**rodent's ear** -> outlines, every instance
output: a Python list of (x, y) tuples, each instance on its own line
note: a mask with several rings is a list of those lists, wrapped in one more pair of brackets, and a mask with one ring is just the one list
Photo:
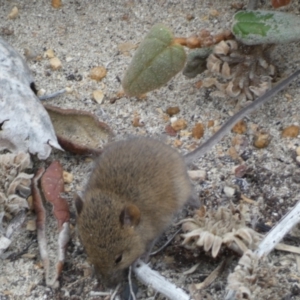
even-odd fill
[(78, 216), (81, 212), (83, 208), (83, 204), (84, 204), (82, 199), (80, 195), (76, 193), (75, 194), (74, 196), (75, 200), (75, 205), (77, 213)]
[(134, 227), (138, 225), (140, 221), (140, 219), (141, 213), (138, 207), (132, 204), (127, 204), (121, 212), (119, 218), (120, 222), (122, 226), (130, 226)]

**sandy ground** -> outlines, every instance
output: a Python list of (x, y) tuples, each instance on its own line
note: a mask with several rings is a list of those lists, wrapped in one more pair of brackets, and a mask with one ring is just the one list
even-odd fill
[[(124, 51), (124, 44), (137, 45), (154, 23), (162, 22), (171, 28), (176, 36), (188, 36), (204, 28), (216, 33), (221, 29), (230, 27), (231, 16), (237, 11), (230, 4), (236, 1), (170, 1), (166, 0), (148, 1), (88, 1), (64, 0), (62, 9), (51, 8), (50, 0), (14, 1), (0, 0), (0, 35), (22, 54), (29, 53), (28, 64), (34, 75), (38, 89), (43, 89), (48, 93), (67, 87), (74, 91), (49, 101), (53, 105), (86, 110), (94, 113), (111, 127), (118, 140), (130, 135), (160, 137), (183, 153), (187, 153), (193, 145), (201, 142), (183, 133), (171, 138), (165, 132), (165, 128), (170, 122), (165, 119), (163, 113), (168, 107), (179, 106), (180, 112), (176, 117), (186, 119), (188, 126), (186, 131), (190, 132), (197, 121), (206, 124), (210, 120), (214, 120), (215, 128), (206, 129), (204, 139), (212, 135), (214, 129), (236, 111), (236, 102), (230, 99), (222, 99), (209, 96), (214, 89), (197, 88), (195, 84), (204, 76), (190, 80), (179, 74), (164, 87), (148, 94), (146, 99), (124, 98), (111, 102), (121, 88), (120, 82), (135, 50)], [(300, 109), (300, 79), (296, 79), (287, 89), (258, 111), (245, 118), (249, 130), (243, 135), (230, 134), (216, 147), (195, 164), (194, 169), (205, 170), (207, 175), (204, 181), (194, 183), (201, 199), (209, 208), (216, 208), (229, 202), (239, 203), (241, 193), (259, 204), (250, 206), (252, 219), (272, 226), (299, 200), (300, 184), (300, 172), (295, 150), (300, 144), (300, 138), (288, 139), (281, 138), (282, 129), (292, 124), (299, 125)], [(75, 217), (72, 201), (73, 192), (82, 190), (92, 165), (91, 160), (54, 150), (49, 159), (39, 165), (48, 165), (53, 159), (59, 159), (65, 169), (74, 175), (74, 180), (69, 186), (68, 199), (72, 208), (72, 240), (68, 249), (65, 267), (60, 280), (60, 289), (54, 290), (45, 286), (35, 232), (26, 231), (26, 224), (18, 234), (9, 250), (18, 253), (26, 248), (25, 255), (0, 261), (0, 299), (105, 299), (93, 296), (89, 292), (100, 290), (95, 279), (91, 278), (91, 271), (74, 229)], [(232, 253), (224, 252), (218, 259), (213, 259), (199, 251), (193, 252), (185, 250), (180, 246), (181, 239), (179, 235), (168, 248), (151, 260), (151, 266), (177, 285), (187, 290), (190, 284), (200, 282), (224, 259), (231, 257)], [(269, 256), (269, 265), (278, 266), (277, 283), (270, 291), (271, 299), (299, 299), (300, 272), (295, 255), (276, 252)], [(299, 44), (278, 46), (273, 53), (274, 64), (278, 66), (279, 77), (283, 77), (300, 67)], [(224, 299), (227, 275), (233, 270), (236, 263), (236, 257), (210, 287), (201, 293), (201, 299)], [(255, 148), (252, 143), (254, 130), (257, 126), (273, 136), (269, 146), (262, 149)], [(62, 68), (56, 72), (50, 69), (48, 60), (42, 56), (48, 48), (53, 50), (62, 63)], [(106, 66), (108, 75), (99, 83), (89, 78), (89, 71), (96, 66)], [(165, 299), (149, 287), (140, 285), (137, 299)], [(49, 212), (49, 222), (47, 232), (50, 248), (55, 253), (56, 225)], [(237, 179), (233, 170), (241, 164), (248, 166), (242, 181)], [(97, 89), (102, 90), (105, 94), (103, 103), (97, 104), (90, 95)], [(19, 8), (19, 16), (13, 20), (6, 18), (15, 5)], [(201, 264), (193, 275), (182, 275), (184, 271), (196, 264)], [(296, 2), (285, 10), (299, 14), (300, 8), (298, 1), (292, 1)], [(131, 122), (137, 114), (143, 123), (144, 127), (134, 127)], [(224, 187), (231, 187), (236, 191), (232, 197), (224, 193)], [(227, 150), (234, 146), (237, 139), (236, 156)], [(269, 1), (262, 1), (261, 8), (270, 9)], [(300, 239), (294, 238), (291, 244), (298, 245)], [(26, 221), (34, 218), (34, 214), (30, 212)], [(171, 233), (172, 229), (163, 236), (162, 241)], [(188, 15), (195, 16), (190, 21)], [(178, 147), (178, 139), (183, 144)], [(34, 58), (41, 55), (40, 61)]]

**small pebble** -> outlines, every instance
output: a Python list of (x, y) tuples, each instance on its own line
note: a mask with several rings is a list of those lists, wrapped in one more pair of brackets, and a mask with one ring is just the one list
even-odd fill
[(207, 175), (205, 170), (190, 170), (189, 169), (188, 174), (191, 179), (191, 180), (196, 181), (200, 180), (203, 181), (206, 179), (206, 175)]
[(172, 123), (177, 121), (179, 119), (175, 116), (174, 116), (170, 118), (170, 122)]
[(282, 133), (282, 137), (287, 137), (294, 138), (298, 136), (299, 135), (300, 127), (296, 125), (293, 125), (289, 126), (284, 129), (283, 129)]
[(203, 137), (204, 133), (204, 127), (202, 123), (197, 123), (192, 130), (192, 136), (197, 139), (201, 139)]
[(214, 120), (209, 120), (207, 124), (207, 127), (210, 128), (214, 126)]
[(94, 100), (99, 104), (101, 104), (102, 103), (104, 98), (104, 94), (103, 91), (99, 90), (95, 90), (94, 92), (93, 90), (92, 96), (93, 100)]
[(9, 19), (16, 19), (18, 17), (19, 13), (18, 8), (15, 6), (14, 6), (8, 16)]
[(36, 221), (34, 220), (30, 220), (27, 222), (26, 229), (26, 230), (31, 231), (35, 231), (36, 229)]
[(144, 123), (142, 122), (140, 122), (140, 116), (136, 116), (133, 118), (132, 125), (135, 127), (143, 127), (144, 125)]
[(175, 148), (176, 146), (177, 148), (182, 146), (183, 142), (181, 140), (177, 139), (175, 139), (173, 145), (174, 143)]
[(187, 123), (184, 119), (180, 119), (176, 121), (171, 124), (172, 128), (176, 131), (179, 131), (183, 129), (187, 128)]
[(296, 159), (297, 162), (300, 163), (300, 156), (297, 156)]
[(162, 114), (162, 119), (163, 117), (164, 122), (169, 122), (170, 120), (170, 116), (167, 114)]
[(224, 192), (226, 196), (231, 198), (232, 197), (233, 197), (235, 193), (235, 189), (231, 187), (225, 186), (224, 188)]
[(74, 59), (72, 57), (68, 56), (66, 58), (66, 62), (70, 62)]
[(173, 129), (171, 125), (167, 125), (165, 128), (166, 135), (167, 134), (170, 136), (176, 136), (177, 134), (177, 132)]
[(72, 189), (71, 186), (65, 186), (64, 188), (64, 192), (67, 193), (71, 192)]
[(240, 121), (236, 123), (232, 129), (232, 132), (239, 134), (243, 134), (247, 131), (247, 127), (246, 123), (242, 120), (240, 120)]
[(107, 73), (106, 69), (102, 66), (97, 66), (99, 67), (93, 67), (95, 68), (91, 69), (90, 74), (91, 75), (89, 75), (91, 79), (98, 81), (100, 81), (105, 77)]
[(45, 89), (41, 89), (37, 91), (37, 96), (40, 97), (44, 95), (45, 95), (46, 91)]
[(186, 43), (187, 47), (191, 49), (198, 48), (199, 48), (201, 44), (201, 40), (195, 35), (193, 36), (191, 36), (186, 39)]
[(297, 156), (300, 156), (300, 147), (299, 145), (296, 149)]
[(216, 17), (220, 15), (220, 14), (217, 10), (213, 9), (211, 9), (209, 13), (211, 15), (209, 16)]
[(73, 180), (73, 174), (70, 173), (66, 171), (63, 171), (63, 177), (64, 183), (71, 183)]
[(271, 136), (267, 133), (260, 133), (254, 136), (254, 138), (253, 145), (257, 148), (264, 148), (268, 146), (271, 140)]
[(183, 137), (189, 137), (193, 134), (192, 133), (186, 130), (182, 130), (180, 133), (180, 136)]
[(25, 56), (27, 60), (31, 60), (37, 58), (38, 56), (38, 54), (30, 48), (25, 48), (24, 51), (24, 56)]
[(190, 21), (194, 19), (195, 18), (194, 15), (190, 14), (187, 14), (186, 17), (187, 20)]
[(50, 59), (50, 66), (52, 70), (57, 70), (61, 68), (62, 66), (61, 62), (57, 57), (53, 57), (55, 58)]
[(166, 109), (166, 113), (170, 116), (172, 117), (174, 115), (179, 113), (180, 111), (179, 107), (177, 106), (175, 107), (169, 107)]
[(65, 88), (66, 92), (66, 93), (70, 93), (73, 92), (73, 88), (69, 87), (67, 87)]
[(247, 170), (247, 166), (245, 165), (240, 165), (236, 167), (234, 171), (236, 177), (241, 178), (245, 175)]
[(55, 57), (54, 50), (53, 49), (49, 49), (44, 53), (43, 57), (45, 58), (49, 58), (50, 59)]
[(28, 205), (30, 210), (34, 210), (33, 203), (33, 199), (31, 195), (27, 198)]
[(131, 53), (128, 53), (132, 50), (136, 49), (139, 46), (136, 44), (134, 44), (130, 42), (124, 42), (126, 43), (121, 43), (117, 45), (118, 50), (124, 55), (127, 56)]
[(234, 147), (230, 147), (227, 152), (232, 158), (237, 160), (238, 158), (239, 160), (239, 155), (238, 153)]
[(10, 28), (6, 27), (2, 27), (1, 30), (0, 34), (9, 36), (10, 35), (14, 34), (14, 30)]
[(52, 3), (51, 4), (53, 8), (59, 8), (63, 5), (62, 4), (61, 0), (52, 0)]
[(294, 182), (299, 184), (300, 182), (300, 172), (298, 169), (295, 173), (294, 171), (293, 174), (292, 178)]
[(195, 88), (200, 89), (202, 87), (203, 83), (203, 81), (201, 80), (199, 81), (198, 81), (194, 84)]

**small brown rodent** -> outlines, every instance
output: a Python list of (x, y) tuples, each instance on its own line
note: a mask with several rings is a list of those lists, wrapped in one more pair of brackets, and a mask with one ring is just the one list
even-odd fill
[(145, 253), (150, 250), (152, 244), (171, 222), (172, 218), (191, 196), (192, 188), (183, 158), (176, 150), (159, 141), (149, 138), (131, 138), (131, 139), (112, 143), (107, 146), (96, 162), (82, 199), (77, 197), (75, 203), (78, 216), (77, 225), (81, 241), (87, 253), (89, 260), (94, 266), (97, 275), (101, 275), (101, 282), (108, 286), (116, 285), (124, 270)]
[(75, 201), (78, 216), (77, 221), (79, 234), (90, 261), (94, 265), (96, 273), (101, 275), (102, 282), (109, 286), (116, 284), (125, 270), (142, 255), (150, 249), (152, 244), (166, 228), (170, 223), (174, 214), (185, 204), (192, 195), (192, 188), (187, 173), (187, 165), (207, 152), (228, 133), (235, 123), (274, 96), (300, 74), (299, 69), (262, 96), (233, 116), (221, 127), (217, 133), (195, 150), (183, 157), (175, 150), (159, 141), (148, 138), (135, 138), (110, 144), (106, 147), (96, 163), (82, 198), (78, 196)]

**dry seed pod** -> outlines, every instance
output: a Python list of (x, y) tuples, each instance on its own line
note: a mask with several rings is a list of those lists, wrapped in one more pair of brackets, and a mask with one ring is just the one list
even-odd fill
[[(237, 97), (241, 100), (245, 98), (252, 100), (255, 96), (259, 96), (263, 94), (271, 88), (272, 76), (276, 73), (273, 65), (269, 63), (269, 56), (266, 49), (262, 46), (247, 46), (243, 45), (239, 46), (237, 42), (233, 40), (229, 40), (225, 41), (222, 41), (214, 47), (213, 52), (207, 59), (207, 69), (219, 77), (214, 85), (221, 91), (224, 96)], [(217, 92), (212, 92), (214, 96), (221, 94)]]
[(222, 66), (222, 69), (221, 73), (224, 78), (230, 78), (230, 68), (228, 63), (226, 62), (224, 62)]
[(215, 46), (213, 51), (215, 54), (222, 55), (227, 55), (229, 52), (230, 48), (228, 44), (224, 41), (221, 41), (220, 43)]
[(234, 98), (238, 96), (239, 96), (239, 95), (241, 92), (241, 90), (236, 87), (234, 87), (234, 85), (232, 81), (230, 82), (229, 83), (226, 89), (226, 93), (231, 97), (235, 97)]

